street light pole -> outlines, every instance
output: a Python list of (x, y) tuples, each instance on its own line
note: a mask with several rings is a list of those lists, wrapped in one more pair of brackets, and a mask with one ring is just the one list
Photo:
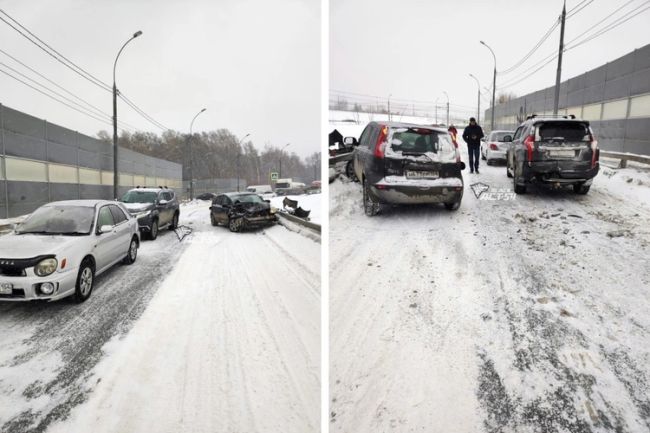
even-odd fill
[(287, 143), (280, 151), (279, 168), (279, 178), (282, 178), (282, 153), (286, 147), (288, 147), (290, 144), (291, 143)]
[(240, 190), (240, 159), (241, 153), (240, 148), (241, 144), (245, 138), (246, 138), (251, 134), (247, 133), (245, 136), (240, 139), (238, 143), (237, 164), (237, 192), (241, 191)]
[(450, 124), (449, 121), (449, 108), (450, 104), (449, 101), (449, 97), (446, 91), (443, 91), (447, 99), (446, 112), (446, 124), (448, 128)]
[(188, 138), (189, 158), (190, 159), (189, 164), (189, 171), (190, 193), (190, 200), (192, 200), (194, 191), (193, 178), (193, 155), (192, 140), (192, 136), (193, 124), (196, 118), (202, 113), (206, 111), (206, 108), (203, 108), (194, 116), (190, 124), (190, 130), (189, 128), (190, 133)]
[(391, 114), (390, 103), (390, 99), (392, 95), (393, 94), (389, 94), (388, 99), (388, 119), (389, 123), (391, 120)]
[(469, 76), (475, 80), (477, 84), (478, 88), (477, 93), (477, 123), (480, 124), (480, 85), (479, 81), (474, 75), (470, 73)]
[(136, 31), (130, 39), (125, 42), (118, 52), (114, 62), (113, 75), (113, 142), (113, 158), (114, 162), (113, 183), (113, 194), (115, 199), (117, 199), (119, 195), (119, 175), (118, 152), (117, 122), (117, 98), (116, 75), (116, 67), (119, 56), (127, 44), (142, 34), (142, 31)]
[(491, 130), (494, 130), (495, 106), (495, 102), (496, 82), (496, 76), (497, 72), (496, 67), (496, 57), (494, 52), (484, 41), (480, 41), (480, 43), (489, 49), (493, 57), (494, 61), (493, 79), (492, 94), (491, 120)]

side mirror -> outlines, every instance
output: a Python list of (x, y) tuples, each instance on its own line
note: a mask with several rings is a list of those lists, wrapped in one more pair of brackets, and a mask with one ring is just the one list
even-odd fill
[(111, 225), (104, 225), (99, 228), (98, 234), (101, 234), (110, 232), (113, 230), (113, 226)]
[(485, 142), (486, 140), (486, 138), (484, 137), (480, 139), (480, 141)]
[(460, 169), (461, 171), (466, 169), (466, 165), (465, 163), (461, 161), (461, 162), (458, 163), (460, 167)]
[(352, 137), (345, 137), (343, 141), (344, 145), (349, 146), (356, 146), (358, 143), (356, 138)]
[(159, 200), (158, 204), (160, 205), (164, 205), (168, 204), (168, 201), (163, 199)]
[(505, 136), (504, 136), (502, 141), (505, 142), (512, 142), (512, 136), (508, 135), (507, 135)]

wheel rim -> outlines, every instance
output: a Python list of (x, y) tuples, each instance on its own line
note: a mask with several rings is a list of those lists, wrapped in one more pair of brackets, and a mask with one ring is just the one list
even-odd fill
[(239, 220), (237, 219), (231, 219), (230, 222), (230, 226), (231, 230), (236, 231), (238, 230), (239, 226)]
[(88, 294), (92, 286), (92, 279), (93, 281), (92, 271), (88, 266), (82, 270), (80, 281), (80, 286), (81, 292), (84, 296)]
[(152, 236), (156, 237), (158, 227), (157, 222), (154, 222), (152, 225), (151, 232)]
[(130, 247), (130, 258), (133, 260), (135, 260), (137, 256), (137, 244), (135, 240), (132, 240)]

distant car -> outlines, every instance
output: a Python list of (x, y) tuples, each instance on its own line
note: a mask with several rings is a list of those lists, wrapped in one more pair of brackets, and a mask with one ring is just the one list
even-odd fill
[(0, 237), (0, 301), (56, 300), (73, 295), (78, 303), (90, 298), (96, 276), (102, 273), (118, 262), (129, 264), (135, 262), (140, 241), (137, 221), (116, 202), (100, 200), (76, 200), (53, 202), (42, 206), (31, 214), (11, 233)]
[(251, 185), (247, 187), (246, 191), (256, 193), (264, 199), (270, 199), (276, 196), (276, 194), (272, 189), (271, 185)]
[(137, 219), (140, 231), (146, 234), (151, 241), (156, 239), (160, 229), (167, 227), (172, 230), (177, 227), (180, 214), (180, 208), (178, 200), (173, 190), (162, 187), (157, 188), (135, 188), (128, 191), (121, 199), (121, 201), (133, 217)]
[(597, 141), (588, 121), (577, 119), (573, 115), (552, 117), (532, 115), (516, 129), (512, 142), (507, 150), (506, 172), (508, 177), (512, 177), (515, 193), (524, 194), (528, 184), (537, 183), (556, 187), (571, 186), (576, 194), (587, 194), (593, 181), (599, 170), (599, 150)]
[(392, 122), (370, 122), (363, 132), (355, 152), (354, 165), (356, 175), (362, 184), (364, 213), (369, 216), (377, 215), (384, 204), (410, 204), (443, 203), (448, 210), (456, 210), (460, 205), (463, 194), (463, 179), (460, 171), (466, 166), (461, 161), (457, 147), (446, 130), (434, 127)]
[(206, 201), (212, 201), (216, 196), (216, 194), (208, 192), (206, 192), (196, 196), (196, 199)]
[(269, 202), (262, 199), (257, 193), (241, 192), (234, 192), (219, 195), (215, 198), (210, 209), (210, 218), (212, 226), (225, 225), (233, 232), (239, 232), (245, 229), (255, 228), (272, 224), (277, 221), (277, 217)]
[(481, 143), (481, 155), (483, 160), (486, 160), (487, 165), (491, 165), (495, 161), (501, 161), (505, 162), (506, 158), (506, 153), (515, 131), (501, 130), (497, 130), (491, 132)]

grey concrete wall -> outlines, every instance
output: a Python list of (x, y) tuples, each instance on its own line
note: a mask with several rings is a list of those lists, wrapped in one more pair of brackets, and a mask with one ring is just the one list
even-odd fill
[[(7, 159), (16, 159), (35, 161), (46, 164), (60, 164), (70, 167), (109, 171), (113, 172), (113, 145), (10, 108), (0, 104), (0, 146), (2, 159), (0, 169), (0, 218), (12, 217), (31, 212), (40, 205), (52, 201), (70, 199), (111, 199), (113, 194), (113, 185), (76, 183), (65, 183), (49, 182), (50, 178), (35, 181), (7, 179), (5, 167)], [(173, 162), (144, 155), (119, 147), (119, 171), (123, 174), (161, 178), (173, 181), (180, 191), (182, 184), (182, 165)], [(120, 195), (126, 192), (131, 186), (119, 186)]]
[[(559, 109), (581, 106), (633, 97), (650, 93), (650, 44), (649, 44), (615, 60), (585, 73), (562, 82), (560, 88)], [(650, 155), (650, 117), (626, 118), (606, 120), (589, 120), (598, 139), (600, 147), (606, 150), (612, 150)], [(498, 119), (516, 116), (523, 119), (528, 114), (548, 112), (553, 110), (554, 94), (554, 87), (550, 87), (517, 98), (495, 107), (495, 129), (516, 129), (518, 122), (505, 122)], [(491, 117), (491, 109), (486, 109), (484, 125), (488, 125)]]

